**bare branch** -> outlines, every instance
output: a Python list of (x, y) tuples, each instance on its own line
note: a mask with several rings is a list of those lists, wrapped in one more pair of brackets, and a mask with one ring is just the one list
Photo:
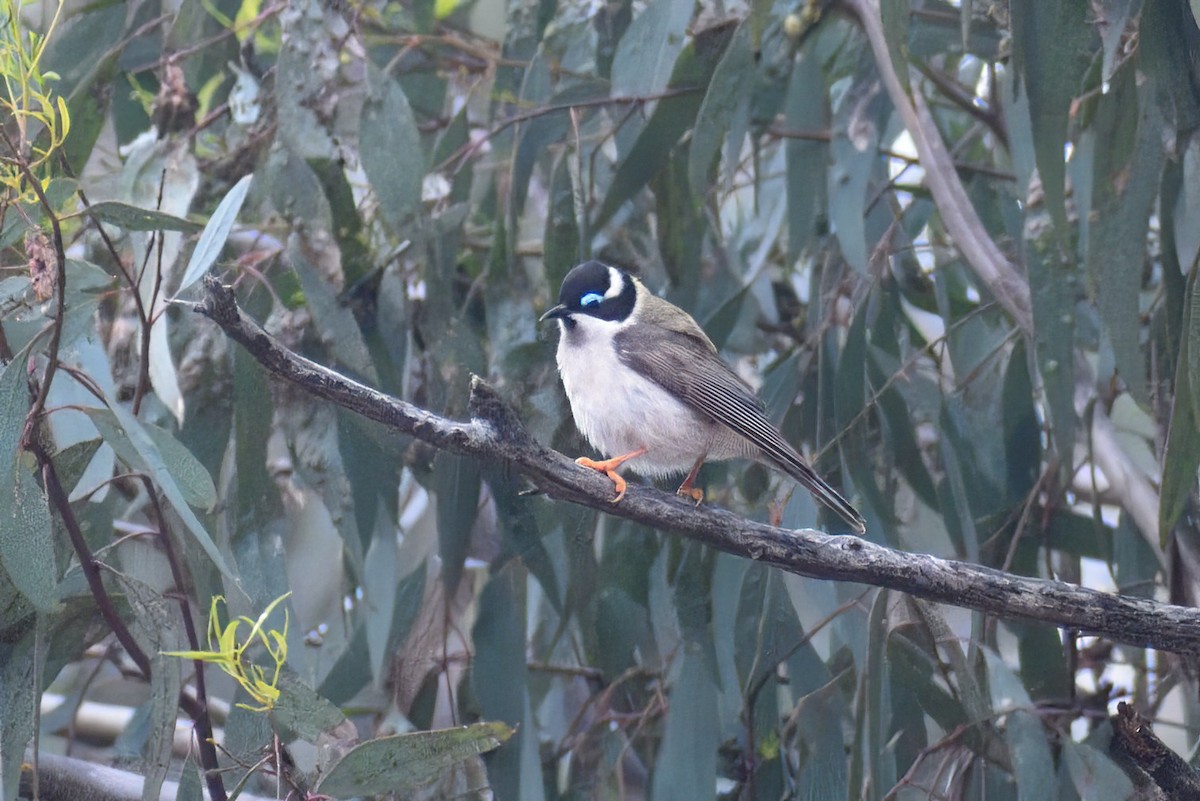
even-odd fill
[[(39, 797), (44, 801), (75, 801), (80, 798), (94, 801), (140, 801), (143, 797), (144, 779), (141, 775), (79, 759), (41, 752), (37, 756), (39, 788)], [(178, 792), (178, 782), (168, 780), (164, 782), (158, 798), (162, 801), (174, 801)], [(266, 797), (242, 792), (239, 797), (243, 801), (270, 801)], [(22, 770), (22, 797), (33, 797), (23, 789), (29, 785), (30, 771)], [(206, 792), (205, 799), (212, 798)], [(31, 753), (27, 762), (32, 762)]]
[[(987, 232), (967, 194), (923, 95), (919, 91), (907, 92), (890, 56), (877, 0), (844, 0), (845, 4), (857, 17), (869, 41), (884, 85), (915, 145), (928, 187), (947, 231), (979, 280), (993, 294), (1024, 334), (1032, 337), (1034, 326), (1029, 285), (1020, 268), (1006, 257)], [(1093, 453), (1145, 540), (1161, 555), (1157, 519), (1158, 495), (1147, 477), (1136, 468), (1105, 420), (1099, 419), (1093, 430)]]
[(1025, 333), (1033, 331), (1032, 310), (1028, 284), (1018, 268), (1007, 259), (988, 234), (961, 182), (927, 105), (919, 91), (909, 95), (896, 71), (889, 53), (877, 2), (870, 0), (846, 0), (846, 4), (857, 16), (867, 36), (888, 95), (913, 139), (921, 164), (925, 171), (925, 179), (946, 229), (973, 270)]
[(632, 486), (620, 504), (611, 504), (611, 481), (536, 442), (493, 389), (477, 377), (472, 383), (469, 422), (450, 420), (357, 383), (284, 348), (237, 308), (232, 290), (210, 277), (205, 280), (208, 296), (192, 309), (210, 318), (275, 376), (284, 379), (319, 397), (447, 451), (508, 464), (548, 495), (679, 534), (725, 552), (759, 561), (799, 575), (830, 580), (858, 582), (905, 592), (914, 596), (1009, 618), (1047, 622), (1080, 633), (1100, 635), (1115, 641), (1185, 653), (1200, 653), (1200, 610), (1096, 591), (1062, 582), (1024, 577), (977, 565), (886, 548), (853, 536), (833, 536), (811, 530), (788, 530), (754, 522), (713, 506), (697, 508), (690, 503), (652, 488)]
[[(1118, 713), (1110, 717), (1113, 733), (1108, 752), (1130, 777), (1141, 792), (1137, 794), (1137, 798), (1163, 798), (1171, 801), (1197, 798), (1200, 794), (1200, 775), (1155, 735), (1148, 722), (1129, 704), (1122, 702), (1118, 704)], [(1158, 788), (1160, 794), (1153, 794), (1148, 787)]]

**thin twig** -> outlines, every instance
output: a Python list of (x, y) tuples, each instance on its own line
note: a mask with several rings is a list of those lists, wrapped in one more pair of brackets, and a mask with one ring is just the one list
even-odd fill
[(151, 661), (136, 640), (120, 615), (102, 580), (99, 567), (84, 536), (49, 455), (38, 442), (32, 442), (30, 448), (41, 466), (44, 485), (51, 505), (57, 510), (70, 539), (89, 589), (103, 618), (147, 682), (151, 676)]
[[(145, 396), (150, 387), (150, 350), (152, 330), (155, 323), (155, 311), (163, 276), (163, 256), (165, 241), (165, 232), (157, 231), (150, 239), (145, 260), (136, 285), (132, 287), (134, 295), (138, 298), (137, 306), (139, 314), (140, 348), (138, 363), (138, 375), (131, 406), (131, 410), (134, 416), (138, 416)], [(152, 289), (148, 301), (141, 299), (141, 284), (150, 255), (153, 250), (157, 250), (156, 269)], [(165, 167), (161, 172), (155, 208), (161, 211), (167, 171)]]
[[(190, 583), (185, 580), (181, 561), (172, 541), (166, 517), (154, 485), (149, 476), (140, 473), (139, 477), (149, 498), (157, 524), (160, 543), (170, 568), (183, 621), (185, 634), (191, 651), (202, 650), (194, 623), (190, 602)], [(203, 661), (196, 658), (194, 662), (196, 695), (198, 714), (192, 716), (196, 729), (197, 743), (201, 764), (212, 801), (225, 801), (226, 797), (224, 786), (218, 771), (219, 766), (216, 751), (206, 689)]]
[(434, 168), (433, 172), (448, 171), (456, 162), (459, 166), (475, 152), (493, 138), (511, 126), (557, 112), (570, 111), (575, 109), (613, 105), (628, 105), (633, 106), (664, 99), (695, 93), (702, 91), (701, 87), (682, 87), (645, 95), (633, 96), (605, 97), (540, 107), (530, 111), (516, 114), (504, 120), (480, 137), (461, 146)]
[(925, 173), (925, 179), (946, 228), (968, 263), (1024, 332), (1033, 331), (1032, 307), (1028, 284), (1018, 270), (1003, 254), (988, 234), (960, 180), (923, 96), (919, 91), (907, 92), (891, 58), (878, 6), (867, 0), (843, 0), (843, 5), (854, 13), (867, 36), (883, 83), (892, 102), (912, 138)]
[(22, 155), (4, 128), (0, 125), (0, 135), (13, 155), (14, 162), (22, 172), (28, 184), (35, 194), (52, 228), (54, 249), (56, 258), (55, 295), (56, 303), (52, 322), (49, 345), (47, 350), (48, 362), (26, 420), (21, 443), (26, 446), (35, 436), (34, 432), (43, 412), (51, 385), (57, 368), (65, 308), (66, 258), (60, 222), (41, 186), (40, 182), (30, 169), (28, 162)]

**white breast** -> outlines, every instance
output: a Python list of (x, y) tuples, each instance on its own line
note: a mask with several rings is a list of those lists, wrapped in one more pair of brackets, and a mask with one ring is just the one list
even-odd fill
[(561, 335), (557, 353), (558, 366), (576, 425), (590, 443), (606, 457), (614, 457), (645, 447), (648, 453), (626, 463), (635, 473), (650, 477), (659, 477), (688, 471), (697, 458), (709, 451), (716, 426), (648, 379), (642, 377), (620, 362), (613, 346), (613, 336), (622, 324), (578, 314), (573, 330), (560, 322)]

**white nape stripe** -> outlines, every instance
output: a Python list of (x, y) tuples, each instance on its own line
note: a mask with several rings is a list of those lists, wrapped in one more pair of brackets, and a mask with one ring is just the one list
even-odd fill
[(623, 289), (624, 285), (623, 277), (620, 271), (616, 267), (608, 266), (609, 278), (609, 285), (607, 290), (604, 295), (604, 299), (612, 299), (618, 297)]

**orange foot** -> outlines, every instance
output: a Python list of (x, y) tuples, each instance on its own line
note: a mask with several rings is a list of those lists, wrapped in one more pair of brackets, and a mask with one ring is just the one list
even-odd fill
[(705, 493), (703, 489), (689, 485), (686, 481), (685, 484), (680, 486), (677, 490), (677, 495), (690, 498), (693, 500), (696, 506), (700, 505), (704, 499)]
[(644, 447), (620, 456), (600, 461), (596, 461), (586, 457), (580, 457), (576, 459), (576, 464), (604, 473), (613, 483), (617, 493), (616, 497), (612, 499), (612, 503), (617, 503), (624, 497), (627, 487), (627, 482), (616, 470), (626, 461), (646, 453), (647, 449)]
[(701, 456), (696, 462), (691, 470), (683, 482), (677, 490), (677, 495), (691, 498), (694, 502), (696, 506), (700, 505), (706, 495), (703, 490), (694, 486), (694, 482), (701, 467), (704, 461), (704, 456)]

